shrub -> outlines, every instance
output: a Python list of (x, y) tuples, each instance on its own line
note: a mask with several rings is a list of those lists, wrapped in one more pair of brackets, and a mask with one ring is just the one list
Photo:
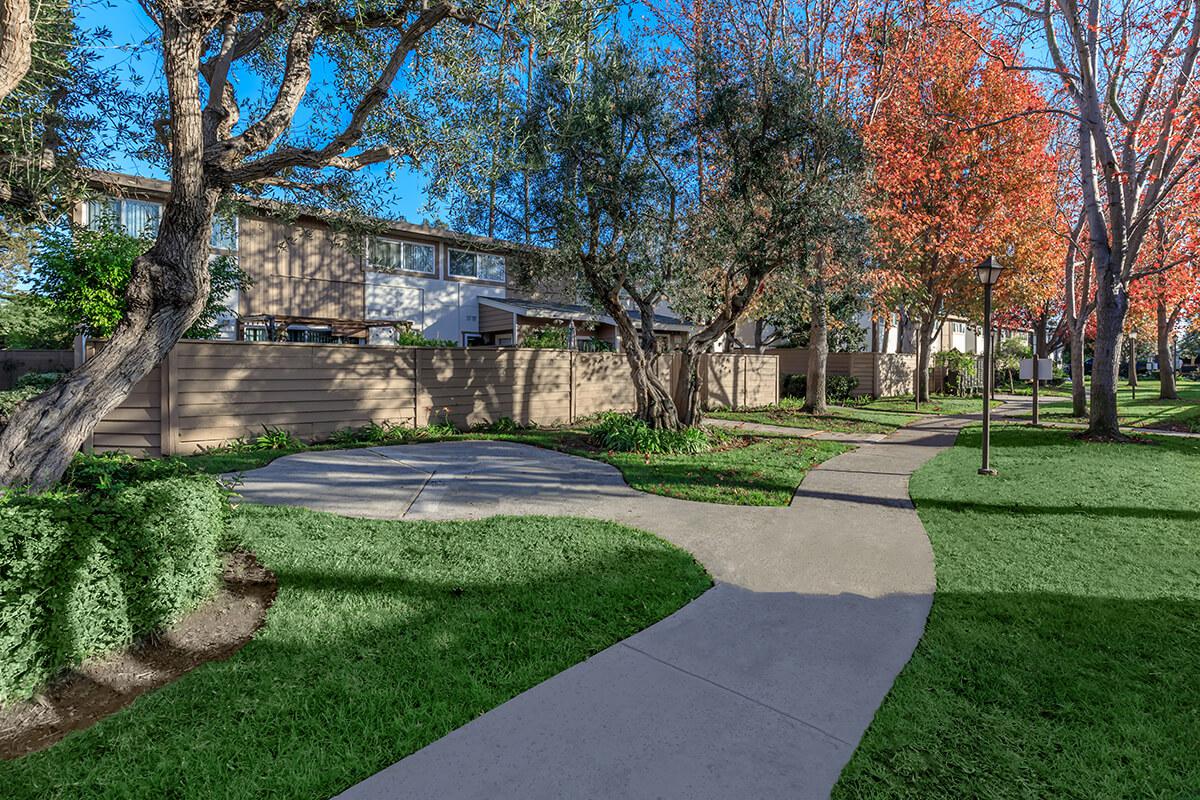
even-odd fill
[(103, 492), (61, 491), (34, 496), (11, 493), (0, 502), (0, 703), (27, 698), (55, 674), (89, 658), (117, 648), (174, 621), (212, 595), (220, 573), (219, 553), (229, 518), (224, 490), (211, 477), (191, 476), (146, 481)]
[(543, 349), (566, 349), (568, 345), (568, 333), (566, 327), (542, 327), (525, 334), (521, 341), (521, 347)]
[(398, 444), (407, 442), (420, 437), (425, 434), (421, 430), (385, 420), (381, 422), (371, 422), (366, 425), (355, 428), (344, 428), (333, 432), (328, 439), (330, 443), (342, 445), (359, 444)]
[(64, 374), (57, 372), (47, 372), (45, 373), (30, 373), (22, 376), (16, 380), (12, 389), (0, 392), (0, 421), (6, 420), (21, 403), (40, 394), (51, 387)]
[(408, 329), (397, 329), (395, 337), (395, 346), (402, 346), (429, 347), (457, 347), (457, 343), (452, 340), (444, 339), (429, 339), (419, 332)]
[(602, 447), (611, 451), (653, 454), (695, 454), (711, 450), (715, 438), (710, 433), (699, 427), (692, 427), (676, 431), (653, 429), (642, 420), (631, 415), (612, 412), (601, 414), (598, 421), (589, 430), (589, 434)]
[[(826, 402), (838, 404), (849, 401), (858, 385), (858, 379), (851, 376), (837, 375), (826, 375)], [(782, 387), (781, 396), (802, 399), (806, 396), (807, 379), (805, 374), (786, 374), (784, 378)]]
[(288, 431), (282, 428), (274, 428), (264, 425), (262, 434), (258, 435), (253, 441), (253, 449), (260, 450), (275, 450), (296, 449), (302, 447), (300, 440)]

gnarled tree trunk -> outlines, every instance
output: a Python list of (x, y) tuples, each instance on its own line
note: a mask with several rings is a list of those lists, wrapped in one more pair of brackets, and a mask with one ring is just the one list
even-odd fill
[(657, 343), (652, 330), (652, 317), (643, 308), (642, 331), (635, 326), (629, 312), (620, 301), (620, 286), (606, 286), (597, 272), (589, 276), (594, 291), (608, 314), (615, 321), (620, 337), (623, 351), (630, 366), (635, 395), (635, 415), (652, 428), (674, 430), (680, 427), (680, 417), (669, 387), (657, 373), (658, 360)]
[[(168, 73), (172, 119), (172, 182), (157, 240), (149, 251), (134, 261), (126, 297), (127, 312), (103, 350), (42, 395), (28, 401), (14, 413), (0, 438), (0, 484), (46, 488), (58, 480), (95, 425), (126, 398), (133, 387), (159, 362), (200, 314), (208, 297), (210, 276), (208, 265), (211, 222), (221, 191), (205, 185), (202, 163), (203, 141), (201, 130), (199, 87), (192, 71), (200, 56), (202, 34), (168, 30), (164, 38), (164, 66)], [(169, 16), (165, 23), (169, 28), (175, 23)]]

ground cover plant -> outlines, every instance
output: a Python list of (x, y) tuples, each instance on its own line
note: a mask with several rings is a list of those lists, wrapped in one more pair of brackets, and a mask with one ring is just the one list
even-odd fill
[(629, 415), (611, 414), (564, 428), (523, 427), (509, 419), (461, 432), (444, 420), (424, 429), (381, 423), (336, 432), (329, 442), (272, 449), (257, 446), (248, 439), (179, 460), (192, 468), (212, 474), (243, 472), (263, 466), (278, 457), (304, 451), (428, 442), (480, 439), (508, 441), (552, 449), (608, 463), (620, 470), (628, 484), (636, 490), (684, 499), (728, 504), (786, 506), (808, 469), (850, 448), (844, 444), (779, 437), (734, 435), (723, 431), (694, 429), (672, 432), (652, 430)]
[(8, 799), (129, 797), (236, 798), (280, 797), (324, 800), (523, 691), (671, 613), (709, 587), (710, 579), (690, 555), (651, 535), (611, 523), (578, 519), (525, 517), (454, 523), (355, 520), (298, 509), (243, 505), (236, 511), (232, 532), (278, 576), (279, 590), (263, 630), (228, 661), (209, 663), (85, 731), (74, 734), (45, 752), (0, 764), (0, 782)]
[[(1200, 381), (1179, 378), (1177, 384), (1178, 400), (1159, 400), (1159, 381), (1144, 379), (1140, 380), (1134, 397), (1134, 392), (1127, 383), (1121, 384), (1118, 390), (1118, 416), (1122, 425), (1143, 428), (1200, 433)], [(1056, 403), (1041, 405), (1041, 417), (1043, 421), (1058, 422), (1087, 423), (1087, 419), (1074, 417), (1070, 403)]]
[(885, 701), (836, 788), (836, 798), (1062, 797), (1066, 798), (1191, 797), (1200, 783), (1196, 744), (1200, 739), (1200, 675), (1195, 654), (1200, 651), (1200, 514), (1195, 501), (1195, 476), (1200, 473), (1200, 441), (1159, 436), (1147, 444), (1104, 444), (1081, 441), (1070, 431), (1002, 426), (993, 431), (992, 461), (1000, 476), (978, 477), (979, 428), (964, 430), (955, 447), (935, 458), (912, 478), (909, 490), (935, 550), (937, 589), (924, 637)]

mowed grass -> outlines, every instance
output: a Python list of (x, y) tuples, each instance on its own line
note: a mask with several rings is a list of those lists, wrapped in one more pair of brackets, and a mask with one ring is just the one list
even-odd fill
[(0, 796), (13, 800), (56, 798), (278, 798), (324, 800), (540, 682), (673, 612), (710, 586), (710, 578), (688, 554), (648, 534), (607, 522), (564, 518), (495, 518), (478, 522), (444, 523), (353, 520), (299, 509), (242, 506), (235, 515), (233, 532), (279, 576), (279, 592), (263, 631), (231, 660), (207, 664), (123, 711), (41, 753), (0, 764)]
[(938, 456), (913, 477), (909, 489), (934, 548), (938, 586), (925, 635), (876, 717), (834, 792), (836, 798), (1191, 798), (1200, 794), (1200, 512), (1196, 499), (1200, 441), (1159, 437), (1150, 444), (1099, 444), (1079, 441), (1069, 431), (1003, 426), (993, 433), (993, 463), (1001, 473), (993, 479), (977, 476), (980, 430), (964, 430), (954, 448)]
[[(1118, 389), (1118, 413), (1121, 424), (1134, 427), (1187, 432), (1200, 432), (1200, 382), (1188, 379), (1178, 379), (1177, 385), (1178, 400), (1159, 400), (1160, 383), (1156, 380), (1139, 380), (1136, 392), (1124, 381)], [(1041, 405), (1041, 417), (1047, 421), (1072, 422), (1086, 423), (1088, 418), (1075, 418), (1070, 402), (1056, 403)]]
[(829, 406), (827, 414), (815, 415), (802, 411), (803, 401), (795, 398), (785, 398), (775, 405), (742, 411), (712, 411), (707, 415), (715, 418), (824, 431), (854, 433), (890, 433), (930, 415), (950, 415), (982, 413), (982, 400), (977, 397), (936, 396), (916, 407), (911, 397), (880, 398), (855, 406)]
[[(601, 461), (617, 468), (631, 487), (640, 491), (696, 501), (737, 505), (786, 506), (809, 468), (850, 449), (848, 445), (780, 437), (730, 436), (710, 452), (692, 455), (674, 454), (648, 454), (605, 451), (592, 443), (584, 430), (546, 428), (507, 433), (480, 432), (421, 438), (413, 443), (478, 439), (509, 441), (543, 447)], [(305, 448), (264, 451), (223, 452), (190, 456), (184, 459), (199, 470), (215, 474), (248, 471), (265, 465), (276, 458), (305, 450), (328, 450), (346, 446), (316, 445)], [(356, 446), (378, 446), (363, 443)]]

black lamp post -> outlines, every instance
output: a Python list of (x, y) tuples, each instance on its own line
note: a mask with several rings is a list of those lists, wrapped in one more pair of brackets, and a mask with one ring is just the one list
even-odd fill
[(993, 288), (999, 279), (1003, 268), (994, 257), (989, 256), (977, 268), (977, 278), (984, 288), (984, 339), (985, 343), (984, 356), (983, 415), (982, 464), (978, 474), (985, 475), (996, 475), (997, 471), (990, 467), (990, 407), (994, 377), (992, 358), (992, 298)]

